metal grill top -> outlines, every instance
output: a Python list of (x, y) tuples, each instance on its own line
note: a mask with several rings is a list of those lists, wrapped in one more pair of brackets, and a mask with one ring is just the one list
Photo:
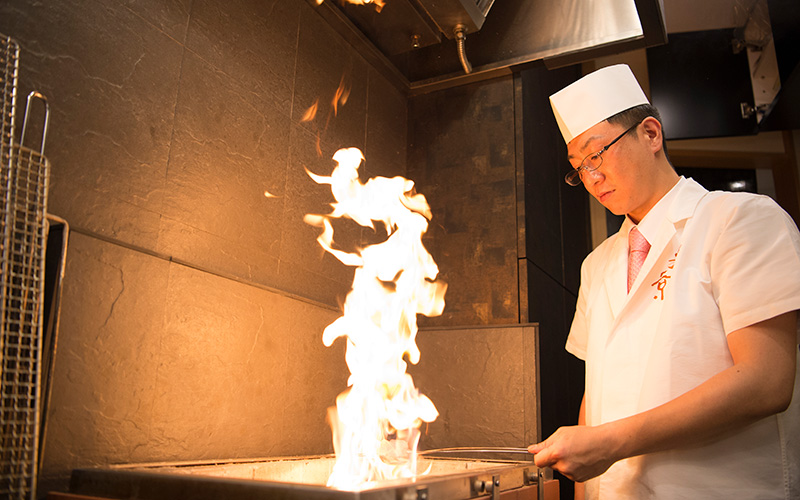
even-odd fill
[(72, 475), (70, 491), (74, 493), (112, 498), (136, 498), (142, 500), (218, 500), (230, 498), (304, 500), (324, 499), (337, 500), (380, 500), (459, 499), (482, 498), (502, 492), (525, 489), (535, 485), (541, 486), (541, 472), (533, 463), (495, 460), (438, 458), (420, 460), (420, 468), (430, 468), (429, 474), (410, 479), (383, 481), (352, 491), (324, 487), (332, 466), (334, 458), (326, 456), (231, 461), (129, 465), (75, 470)]

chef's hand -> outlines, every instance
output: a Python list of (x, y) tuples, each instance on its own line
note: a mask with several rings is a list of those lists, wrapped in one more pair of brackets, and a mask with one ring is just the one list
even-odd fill
[(616, 460), (606, 454), (603, 432), (600, 428), (580, 425), (560, 428), (543, 442), (529, 446), (528, 451), (534, 454), (534, 461), (537, 467), (549, 467), (558, 471), (570, 479), (579, 482), (583, 482), (599, 475), (606, 471)]

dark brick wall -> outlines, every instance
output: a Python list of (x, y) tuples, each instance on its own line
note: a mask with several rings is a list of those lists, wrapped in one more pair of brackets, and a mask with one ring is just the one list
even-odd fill
[[(498, 325), (530, 322), (539, 324), (540, 377), (538, 381), (542, 437), (547, 436), (560, 426), (576, 423), (583, 387), (583, 364), (564, 350), (577, 296), (581, 261), (590, 250), (588, 200), (585, 190), (568, 186), (562, 179), (567, 170), (566, 148), (549, 107), (548, 96), (580, 77), (580, 68), (574, 67), (551, 71), (543, 67), (524, 70), (515, 75), (414, 97), (409, 100), (409, 128), (408, 173), (430, 201), (435, 216), (425, 242), (440, 267), (442, 278), (449, 283), (444, 314), (438, 318), (422, 318), (420, 324), (437, 326)], [(488, 344), (489, 354), (503, 356), (502, 346)], [(453, 344), (453, 349), (470, 351), (472, 347)], [(571, 485), (565, 481), (565, 491), (571, 491)]]
[(510, 76), (414, 97), (409, 100), (409, 124), (408, 175), (429, 200), (434, 216), (425, 243), (439, 265), (441, 278), (449, 284), (444, 314), (437, 318), (422, 318), (424, 324), (441, 326), (519, 323), (519, 306), (517, 276), (516, 186), (515, 181), (514, 83)]

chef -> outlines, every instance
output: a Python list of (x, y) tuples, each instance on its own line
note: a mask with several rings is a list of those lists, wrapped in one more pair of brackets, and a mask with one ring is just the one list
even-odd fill
[(607, 499), (800, 499), (800, 393), (796, 310), (800, 308), (800, 235), (792, 219), (768, 197), (745, 193), (709, 192), (693, 180), (678, 176), (665, 153), (661, 119), (644, 94), (628, 65), (614, 65), (591, 73), (549, 98), (573, 168), (565, 178), (570, 185), (581, 185), (612, 213), (626, 216), (621, 229), (595, 249), (583, 262), (577, 308), (565, 348), (586, 363), (585, 391), (577, 426), (563, 427), (542, 442), (529, 447), (538, 466), (554, 468), (576, 481), (576, 498)]

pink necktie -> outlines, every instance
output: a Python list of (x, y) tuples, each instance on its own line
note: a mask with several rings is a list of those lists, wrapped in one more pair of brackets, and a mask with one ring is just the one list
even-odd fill
[(629, 233), (629, 247), (628, 270), (627, 288), (629, 292), (637, 276), (646, 257), (651, 245), (639, 231), (637, 227), (633, 227)]

